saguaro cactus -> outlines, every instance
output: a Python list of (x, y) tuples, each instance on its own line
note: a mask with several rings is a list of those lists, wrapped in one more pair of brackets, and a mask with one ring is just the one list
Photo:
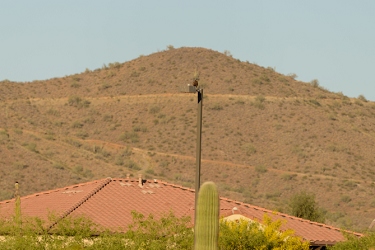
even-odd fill
[(15, 184), (15, 216), (16, 230), (17, 234), (20, 234), (21, 226), (22, 222), (21, 215), (21, 202), (19, 192), (19, 185), (17, 181)]
[(218, 249), (219, 220), (219, 198), (217, 189), (216, 185), (212, 182), (205, 182), (201, 187), (199, 192), (197, 206), (195, 225), (195, 250), (214, 250)]

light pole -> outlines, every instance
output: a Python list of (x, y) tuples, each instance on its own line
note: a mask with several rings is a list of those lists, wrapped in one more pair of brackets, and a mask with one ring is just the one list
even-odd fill
[(202, 127), (202, 114), (203, 94), (203, 89), (197, 88), (198, 105), (197, 114), (197, 135), (196, 156), (196, 167), (195, 188), (195, 219), (196, 217), (198, 194), (200, 188), (200, 184), (201, 164), (201, 147)]
[(203, 95), (203, 91), (204, 90), (199, 87), (197, 81), (195, 86), (189, 84), (188, 87), (187, 92), (190, 93), (197, 93), (197, 99), (198, 103), (197, 112), (197, 130), (196, 161), (196, 166), (195, 187), (195, 210), (194, 225), (196, 224), (197, 210), (197, 205), (198, 195), (200, 187), (201, 162), (201, 149), (202, 127), (202, 115)]

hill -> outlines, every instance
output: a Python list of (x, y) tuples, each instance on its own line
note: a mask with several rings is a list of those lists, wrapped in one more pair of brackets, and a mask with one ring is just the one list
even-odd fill
[(369, 102), (364, 98), (352, 99), (338, 93), (332, 93), (319, 86), (317, 82), (306, 83), (295, 80), (293, 75), (287, 76), (278, 73), (274, 70), (234, 59), (230, 55), (202, 48), (173, 48), (123, 63), (114, 62), (99, 69), (59, 78), (22, 83), (0, 81), (0, 169), (2, 177), (0, 199), (12, 198), (14, 180), (21, 183), (22, 195), (109, 176), (114, 177), (125, 177), (127, 173), (135, 175), (142, 173), (146, 178), (161, 179), (194, 188), (196, 128), (196, 95), (180, 92), (191, 81), (196, 67), (200, 72), (200, 84), (204, 89), (202, 151), (202, 181), (211, 180), (218, 184), (220, 195), (272, 209), (287, 212), (287, 203), (291, 196), (301, 190), (315, 193), (320, 206), (327, 210), (328, 223), (345, 228), (360, 229), (366, 228), (374, 218), (375, 207), (374, 186), (375, 103)]

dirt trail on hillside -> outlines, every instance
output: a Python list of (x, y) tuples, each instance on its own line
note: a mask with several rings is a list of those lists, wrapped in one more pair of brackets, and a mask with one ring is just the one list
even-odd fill
[[(167, 156), (174, 157), (178, 159), (190, 160), (191, 161), (196, 161), (196, 158), (192, 156), (181, 155), (179, 154), (167, 153), (150, 150), (140, 149), (142, 148), (131, 147), (132, 151), (140, 154), (146, 156), (148, 152), (163, 156)], [(75, 140), (90, 144), (99, 144), (103, 147), (108, 147), (114, 149), (120, 150), (122, 149), (126, 149), (127, 146), (121, 144), (109, 142), (101, 140), (93, 139), (82, 139), (70, 136), (69, 138), (75, 139)], [(336, 177), (317, 174), (307, 174), (291, 171), (287, 171), (276, 169), (269, 168), (268, 171), (280, 174), (284, 174), (295, 175), (301, 177), (307, 176), (317, 178), (329, 179), (334, 180), (340, 180)], [(251, 168), (255, 169), (254, 166), (224, 161), (211, 160), (203, 159), (200, 161), (212, 164), (228, 166), (232, 167)], [(41, 133), (35, 131), (27, 130), (23, 130), (23, 132), (37, 136), (41, 137)], [(346, 179), (349, 181), (353, 181), (358, 183), (362, 183), (362, 180), (350, 179)], [(59, 139), (54, 143), (58, 143)], [(60, 135), (60, 139), (63, 139)]]
[[(177, 154), (160, 152), (156, 151), (146, 150), (138, 148), (132, 147), (132, 150), (137, 153), (146, 154), (149, 152), (151, 152), (158, 155), (174, 157), (179, 159), (183, 159), (187, 160), (196, 161), (195, 157)], [(255, 169), (254, 166), (235, 163), (224, 161), (219, 161), (213, 160), (203, 159), (200, 161), (213, 164), (233, 167), (250, 168)], [(88, 140), (81, 140), (82, 142), (97, 143), (103, 145), (101, 146), (110, 147), (116, 149), (125, 149), (126, 146), (119, 144), (98, 140), (86, 139)], [(311, 174), (306, 174), (297, 172), (280, 170), (276, 169), (268, 169), (266, 170), (274, 173), (283, 174), (296, 175), (300, 177), (307, 176)], [(338, 178), (330, 176), (316, 174), (312, 174), (311, 176), (315, 178), (320, 178), (327, 179), (338, 180)], [(350, 181), (361, 182), (360, 180), (350, 179)]]
[[(140, 101), (144, 103), (154, 103), (167, 101), (171, 98), (175, 99), (186, 98), (195, 98), (195, 94), (189, 93), (165, 93), (163, 94), (157, 94), (135, 95), (126, 95), (98, 97), (82, 97), (85, 99), (90, 101), (93, 105), (103, 104), (102, 103), (110, 101), (125, 101), (128, 103), (136, 103)], [(68, 101), (68, 97), (62, 98), (32, 98), (12, 100), (8, 100), (3, 103), (12, 103), (19, 102), (27, 100), (36, 105), (65, 105)], [(232, 98), (236, 100), (254, 100), (257, 96), (248, 95), (226, 94), (205, 94), (206, 97), (223, 98)], [(269, 102), (282, 101), (291, 101), (308, 99), (312, 99), (314, 98), (298, 97), (287, 97), (269, 96), (265, 96), (265, 100)], [(335, 100), (334, 99), (323, 99), (318, 102), (329, 103)]]

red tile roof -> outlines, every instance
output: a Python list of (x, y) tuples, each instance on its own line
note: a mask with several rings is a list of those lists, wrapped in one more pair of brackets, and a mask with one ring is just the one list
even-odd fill
[[(140, 186), (138, 180), (130, 179), (114, 179), (108, 178), (58, 189), (21, 197), (21, 208), (22, 214), (39, 217), (46, 220), (51, 212), (61, 217), (72, 215), (85, 215), (92, 219), (94, 223), (113, 230), (126, 229), (128, 224), (132, 223), (131, 211), (134, 210), (145, 215), (153, 214), (156, 218), (164, 213), (171, 211), (178, 217), (186, 215), (194, 219), (194, 207), (195, 193), (193, 189), (186, 188), (161, 181), (153, 182), (149, 181)], [(281, 220), (287, 222), (283, 224), (282, 229), (293, 229), (296, 235), (300, 236), (314, 245), (332, 245), (345, 239), (341, 229), (299, 218), (285, 214), (276, 212), (259, 207), (221, 197), (220, 202), (220, 214), (225, 217), (234, 214), (240, 214), (250, 219), (262, 221), (264, 214), (268, 214), (273, 220)], [(0, 215), (7, 217), (14, 214), (15, 199), (0, 202)], [(348, 232), (359, 237), (363, 235), (353, 232)]]

